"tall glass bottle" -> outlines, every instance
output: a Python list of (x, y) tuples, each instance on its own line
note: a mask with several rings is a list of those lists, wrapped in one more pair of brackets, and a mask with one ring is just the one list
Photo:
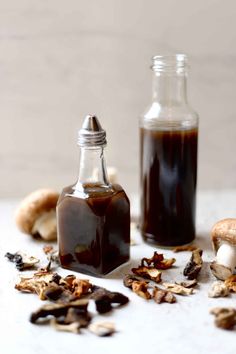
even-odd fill
[(111, 184), (108, 180), (105, 163), (104, 154), (104, 148), (106, 145), (106, 133), (102, 128), (97, 118), (89, 115), (85, 119), (82, 128), (79, 132), (78, 143), (81, 149), (79, 173), (78, 181), (73, 185), (64, 188), (59, 199), (57, 208), (59, 254), (62, 267), (80, 272), (99, 276), (108, 273), (129, 259), (130, 231), (130, 206), (128, 197), (120, 185), (116, 184)]
[(180, 245), (189, 243), (195, 238), (195, 215), (197, 167), (198, 114), (189, 106), (187, 99), (187, 56), (182, 54), (166, 56), (157, 56), (153, 57), (152, 69), (153, 73), (153, 93), (152, 102), (140, 120), (140, 139), (141, 203), (140, 228), (144, 241), (155, 243), (164, 247)]

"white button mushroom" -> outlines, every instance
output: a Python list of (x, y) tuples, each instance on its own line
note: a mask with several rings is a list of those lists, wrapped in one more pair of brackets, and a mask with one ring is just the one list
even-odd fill
[(214, 250), (216, 254), (216, 258), (211, 264), (211, 270), (215, 277), (221, 280), (225, 280), (226, 279), (233, 274), (236, 266), (236, 219), (229, 218), (220, 221), (215, 224), (212, 229), (211, 233), (211, 237)]
[(27, 234), (34, 236), (39, 235), (43, 240), (49, 241), (56, 240), (57, 236), (56, 221), (56, 206), (59, 196), (58, 192), (50, 189), (39, 189), (28, 195), (20, 204), (16, 211), (15, 218), (16, 224), (21, 231)]

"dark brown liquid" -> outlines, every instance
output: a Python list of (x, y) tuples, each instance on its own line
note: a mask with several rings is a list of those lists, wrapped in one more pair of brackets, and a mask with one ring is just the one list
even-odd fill
[(197, 139), (198, 133), (196, 129), (192, 130), (166, 131), (155, 131), (141, 128), (141, 189), (142, 193), (141, 200), (141, 216), (140, 225), (142, 234), (145, 240), (156, 243), (162, 246), (172, 246), (184, 244), (191, 242), (195, 236), (195, 208), (196, 188), (197, 166)]
[(71, 186), (64, 189), (58, 203), (57, 209), (58, 221), (59, 245), (59, 254), (62, 267), (92, 275), (101, 275), (106, 274), (125, 262), (129, 260), (130, 232), (130, 208), (129, 201), (123, 189), (118, 185), (113, 185), (111, 189), (106, 190), (100, 186), (92, 185), (88, 185), (84, 187), (84, 192), (78, 192)]

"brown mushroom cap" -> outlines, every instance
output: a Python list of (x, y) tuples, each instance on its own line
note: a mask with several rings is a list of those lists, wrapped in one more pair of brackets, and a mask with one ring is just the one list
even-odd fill
[(21, 231), (30, 235), (35, 222), (43, 213), (48, 212), (56, 207), (57, 201), (59, 197), (59, 193), (51, 189), (40, 189), (35, 191), (30, 194), (21, 202), (16, 211), (15, 216), (15, 220), (16, 224)]
[(229, 218), (221, 220), (214, 225), (211, 232), (211, 237), (214, 251), (217, 252), (218, 249), (223, 242), (227, 242), (232, 245), (236, 246), (236, 218)]

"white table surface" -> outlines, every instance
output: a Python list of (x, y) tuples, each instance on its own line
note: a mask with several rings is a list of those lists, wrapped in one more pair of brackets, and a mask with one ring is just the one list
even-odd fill
[[(18, 279), (19, 275), (14, 265), (7, 261), (4, 256), (7, 251), (14, 252), (18, 250), (22, 250), (43, 258), (42, 248), (43, 243), (34, 241), (29, 237), (20, 233), (16, 228), (13, 221), (13, 213), (18, 201), (11, 200), (0, 200), (0, 267), (1, 271), (0, 292), (0, 354), (40, 354), (55, 353), (59, 354), (70, 353), (91, 354), (110, 353), (114, 354), (129, 353), (196, 354), (218, 353), (230, 354), (236, 352), (236, 330), (230, 331), (221, 330), (214, 326), (214, 317), (208, 313), (213, 306), (236, 306), (236, 294), (229, 297), (216, 299), (208, 298), (207, 293), (213, 278), (209, 270), (209, 262), (213, 256), (209, 239), (209, 230), (215, 222), (222, 218), (236, 216), (236, 190), (232, 191), (210, 191), (198, 193), (197, 224), (197, 237), (196, 242), (203, 250), (204, 267), (199, 278), (199, 287), (192, 296), (178, 296), (176, 305), (164, 303), (159, 305), (152, 301), (146, 301), (139, 297), (123, 286), (122, 281), (123, 275), (133, 266), (138, 265), (140, 259), (145, 256), (150, 257), (155, 249), (167, 257), (176, 257), (176, 264), (174, 268), (163, 272), (163, 281), (174, 281), (183, 279), (182, 271), (190, 256), (189, 252), (178, 253), (174, 254), (171, 250), (162, 250), (143, 243), (137, 231), (134, 236), (137, 241), (138, 245), (131, 247), (131, 260), (129, 264), (122, 267), (103, 279), (88, 277), (78, 274), (82, 278), (89, 278), (94, 283), (115, 291), (120, 291), (129, 297), (130, 301), (128, 305), (103, 316), (96, 316), (93, 321), (101, 319), (114, 322), (118, 332), (112, 337), (101, 338), (85, 331), (81, 334), (58, 332), (46, 325), (34, 325), (29, 322), (29, 314), (45, 303), (39, 300), (37, 296), (32, 294), (22, 294), (13, 288)], [(73, 273), (59, 268), (58, 272), (62, 275)]]

